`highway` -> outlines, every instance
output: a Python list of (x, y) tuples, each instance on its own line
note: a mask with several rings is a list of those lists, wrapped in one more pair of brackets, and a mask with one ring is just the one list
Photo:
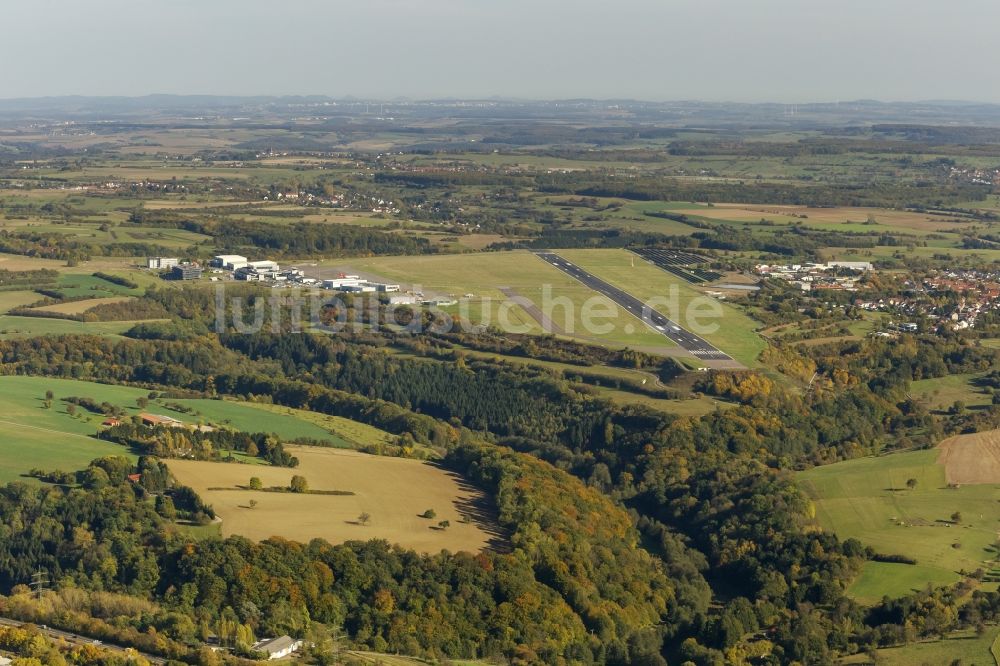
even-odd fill
[[(81, 645), (93, 644), (110, 651), (124, 654), (131, 649), (117, 645), (98, 641), (75, 634), (55, 629), (42, 625), (33, 625), (41, 634), (52, 640), (62, 640), (72, 645)], [(165, 659), (146, 654), (133, 649), (134, 653), (142, 657), (152, 664), (157, 665), (167, 664)], [(0, 625), (15, 627), (19, 627), (29, 624), (13, 619), (0, 617)]]
[(569, 262), (554, 252), (543, 251), (535, 253), (538, 257), (597, 292), (607, 297), (652, 329), (660, 333), (698, 359), (709, 361), (733, 361), (732, 358), (699, 336), (686, 330), (656, 310), (646, 308), (643, 301), (591, 274), (578, 266)]

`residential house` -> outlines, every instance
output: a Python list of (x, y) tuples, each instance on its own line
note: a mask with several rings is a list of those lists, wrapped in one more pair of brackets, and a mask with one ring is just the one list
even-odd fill
[(281, 659), (290, 655), (300, 649), (303, 645), (303, 641), (294, 639), (286, 635), (276, 638), (263, 640), (256, 643), (250, 648), (254, 651), (264, 653), (269, 660)]

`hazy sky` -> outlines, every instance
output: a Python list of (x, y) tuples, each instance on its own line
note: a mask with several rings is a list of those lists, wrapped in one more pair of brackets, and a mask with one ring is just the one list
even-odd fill
[(571, 97), (759, 101), (816, 101), (863, 98), (890, 100), (962, 99), (1000, 102), (1000, 69), (995, 61), (1000, 4), (993, 0), (459, 0), (0, 0), (0, 98), (55, 95), (139, 95), (151, 93), (299, 94), (394, 98), (519, 96), (537, 98)]

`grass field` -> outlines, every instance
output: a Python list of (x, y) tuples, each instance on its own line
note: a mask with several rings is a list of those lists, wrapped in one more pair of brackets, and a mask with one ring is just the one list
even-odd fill
[(977, 385), (977, 380), (981, 379), (986, 373), (967, 373), (950, 375), (942, 377), (911, 382), (910, 391), (911, 395), (926, 402), (931, 409), (939, 410), (952, 407), (956, 401), (964, 402), (967, 407), (979, 407), (992, 404), (992, 395), (986, 394), (983, 388)]
[[(136, 399), (148, 395), (148, 390), (47, 377), (0, 376), (0, 425), (5, 435), (0, 446), (0, 481), (11, 481), (33, 467), (49, 469), (58, 468), (67, 471), (82, 468), (93, 458), (110, 454), (127, 454), (127, 449), (92, 438), (104, 417), (78, 407), (75, 416), (70, 416), (62, 399), (70, 396), (91, 398), (100, 402), (108, 402), (124, 409), (130, 414), (139, 413)], [(284, 439), (304, 437), (325, 441), (335, 446), (352, 446), (352, 442), (301, 416), (308, 413), (272, 413), (246, 404), (211, 400), (152, 401), (145, 411), (173, 416), (187, 423), (208, 422), (253, 432), (272, 432)], [(343, 432), (364, 433), (370, 440), (374, 428), (342, 419), (337, 423)], [(173, 412), (163, 402), (184, 403), (196, 410), (196, 414)], [(44, 398), (46, 390), (52, 390), (55, 396), (51, 409), (44, 409)]]
[(736, 225), (754, 225), (763, 220), (776, 225), (800, 224), (810, 228), (833, 231), (871, 231), (902, 232), (920, 235), (942, 231), (959, 233), (972, 225), (967, 221), (951, 216), (883, 209), (838, 207), (828, 208), (815, 208), (803, 206), (717, 204), (712, 207), (693, 205), (689, 208), (679, 208), (676, 212), (694, 216), (704, 220)]
[[(656, 306), (662, 313), (689, 330), (699, 311), (709, 311), (707, 307), (698, 307), (699, 302), (717, 307), (721, 316), (717, 318), (704, 317), (704, 323), (715, 327), (714, 332), (693, 331), (746, 365), (752, 365), (767, 343), (755, 332), (759, 325), (734, 307), (706, 296), (683, 281), (652, 265), (627, 251), (612, 249), (560, 251), (560, 255), (597, 276), (647, 302), (655, 298), (665, 298), (672, 303), (667, 307)], [(677, 298), (671, 299), (675, 289)], [(675, 310), (675, 316), (671, 315), (670, 309)]]
[(79, 274), (65, 273), (60, 276), (56, 289), (65, 297), (78, 297), (85, 296), (97, 298), (127, 295), (133, 296), (142, 294), (142, 289), (133, 289), (116, 284), (90, 274)]
[[(459, 299), (468, 293), (473, 295), (464, 311), (458, 306), (446, 310), (465, 316), (475, 323), (488, 321), (502, 324), (500, 317), (501, 304), (507, 303), (507, 298), (500, 289), (509, 288), (532, 301), (544, 311), (545, 294), (549, 294), (552, 317), (569, 337), (619, 347), (677, 349), (665, 337), (646, 328), (625, 314), (609, 300), (586, 287), (527, 251), (480, 254), (391, 257), (345, 260), (327, 263), (326, 274), (334, 274), (339, 270), (379, 276), (411, 288), (418, 287), (428, 294), (436, 294)], [(607, 333), (589, 332), (584, 324), (582, 306), (589, 301), (594, 305), (595, 315), (606, 310), (613, 315), (606, 320), (614, 325)], [(520, 332), (540, 334), (544, 329), (519, 305), (514, 305), (507, 310), (510, 323)], [(568, 298), (572, 305), (569, 309), (555, 303), (555, 299)]]
[[(375, 666), (421, 666), (429, 664), (437, 664), (438, 662), (400, 655), (351, 650), (341, 653), (345, 656), (350, 657), (358, 662)], [(450, 659), (446, 662), (451, 666), (489, 666), (490, 662), (474, 660)]]
[(117, 297), (93, 298), (38, 307), (36, 310), (60, 314), (73, 315), (80, 314), (98, 305), (105, 304), (118, 303), (132, 300), (132, 297), (126, 296), (119, 296)]
[(65, 268), (65, 262), (56, 260), (47, 259), (2, 253), (0, 253), (0, 269), (15, 271), (19, 271), (47, 269), (57, 270), (55, 269)]
[(29, 290), (12, 290), (10, 291), (0, 291), (0, 313), (5, 313), (15, 308), (23, 307), (44, 299), (39, 293)]
[[(947, 486), (944, 467), (936, 463), (940, 451), (934, 449), (865, 458), (818, 467), (800, 474), (799, 481), (815, 504), (817, 524), (843, 538), (856, 538), (881, 553), (906, 555), (917, 559), (918, 565), (868, 563), (863, 573), (848, 591), (860, 601), (873, 602), (885, 595), (898, 596), (925, 587), (927, 583), (944, 584), (958, 581), (960, 570), (994, 569), (997, 554), (993, 547), (1000, 529), (1000, 484), (967, 485), (952, 489)], [(961, 512), (962, 522), (955, 525), (950, 518), (954, 512)], [(918, 481), (915, 489), (907, 490), (906, 481), (912, 478)]]
[[(116, 211), (114, 212), (93, 214), (84, 221), (67, 223), (62, 221), (54, 222), (41, 217), (30, 217), (23, 219), (0, 218), (0, 228), (13, 231), (30, 231), (35, 233), (58, 234), (69, 240), (97, 244), (124, 243), (151, 243), (170, 250), (182, 251), (192, 246), (209, 240), (208, 236), (184, 230), (143, 227), (127, 222), (128, 213)], [(101, 226), (107, 224), (115, 224), (106, 230), (102, 230)]]
[(245, 431), (274, 433), (283, 439), (292, 439), (305, 438), (324, 441), (334, 446), (349, 448), (353, 445), (343, 438), (333, 434), (327, 429), (294, 413), (282, 411), (266, 411), (261, 409), (254, 403), (247, 403), (224, 400), (198, 399), (180, 399), (165, 401), (181, 404), (195, 411), (191, 414), (166, 411), (170, 416), (189, 422), (202, 421)]
[(732, 403), (727, 403), (707, 397), (702, 397), (684, 400), (663, 399), (627, 391), (604, 387), (599, 387), (596, 394), (619, 404), (638, 404), (672, 414), (695, 417), (704, 415), (719, 409), (725, 409), (731, 407)]
[[(276, 536), (306, 542), (313, 538), (324, 538), (332, 543), (380, 538), (423, 552), (432, 553), (445, 549), (477, 552), (487, 547), (494, 529), (488, 521), (461, 522), (463, 515), (477, 512), (485, 502), (483, 495), (466, 484), (458, 477), (431, 464), (414, 460), (372, 456), (352, 451), (306, 447), (288, 447), (288, 451), (300, 459), (300, 465), (296, 469), (191, 461), (168, 460), (168, 465), (180, 482), (193, 487), (222, 519), (223, 535), (237, 534), (258, 540)], [(250, 476), (260, 476), (264, 486), (287, 486), (293, 474), (305, 476), (311, 489), (350, 491), (355, 495), (318, 495), (217, 489), (248, 485)], [(427, 509), (433, 509), (437, 515), (432, 521), (418, 516)], [(369, 525), (359, 524), (358, 519), (363, 512), (370, 515)], [(451, 521), (448, 529), (434, 529), (441, 520)], [(252, 509), (247, 507), (251, 498), (259, 503)]]
[[(0, 378), (0, 426), (5, 434), (0, 444), (0, 483), (20, 479), (22, 474), (33, 468), (72, 470), (83, 468), (90, 460), (105, 455), (128, 455), (127, 450), (120, 446), (94, 439), (90, 435), (96, 432), (102, 418), (78, 408), (76, 416), (70, 416), (60, 399), (70, 396), (87, 396), (97, 399), (134, 404), (134, 398), (143, 393), (135, 390), (52, 378), (5, 376)], [(52, 390), (55, 395), (51, 409), (44, 409), (44, 398), (46, 390)]]
[[(958, 662), (962, 666), (993, 666), (997, 663), (991, 651), (992, 646), (997, 637), (997, 629), (991, 626), (981, 637), (970, 631), (955, 632), (942, 640), (920, 642), (900, 647), (881, 649), (877, 651), (879, 666), (950, 666)], [(840, 663), (846, 665), (871, 664), (866, 655), (860, 654), (843, 659)]]
[(937, 446), (939, 453), (938, 464), (944, 467), (946, 481), (950, 484), (988, 484), (995, 485), (1000, 484), (1000, 429), (963, 434), (947, 438)]
[[(815, 208), (804, 206), (730, 204), (720, 203), (711, 205), (689, 202), (632, 201), (605, 197), (596, 197), (592, 206), (579, 205), (579, 197), (545, 195), (534, 196), (532, 206), (540, 212), (550, 215), (573, 227), (615, 228), (674, 235), (688, 235), (698, 230), (697, 223), (765, 233), (793, 225), (819, 230), (829, 231), (894, 233), (922, 237), (932, 234), (943, 234), (948, 247), (955, 246), (964, 232), (974, 225), (969, 220), (955, 216), (899, 210), (849, 207)], [(693, 224), (651, 215), (659, 213), (685, 215)], [(747, 162), (724, 160), (725, 170), (746, 168)], [(588, 163), (572, 160), (576, 168), (589, 167)], [(787, 165), (773, 164), (787, 174)]]
[(848, 248), (832, 247), (824, 248), (819, 251), (820, 261), (877, 261), (881, 259), (892, 259), (898, 256), (900, 261), (905, 261), (909, 259), (932, 259), (938, 256), (944, 257), (943, 261), (950, 266), (962, 265), (966, 263), (979, 265), (983, 262), (993, 262), (1000, 261), (1000, 250), (990, 249), (968, 249), (952, 247), (936, 247), (929, 244), (927, 247), (921, 246), (910, 248), (879, 246), (870, 249), (860, 250)]
[(63, 319), (0, 315), (0, 339), (13, 338), (34, 337), (44, 335), (63, 335), (72, 334), (114, 336), (120, 335), (135, 325), (137, 321), (81, 322)]
[(394, 442), (396, 437), (390, 433), (369, 425), (341, 417), (276, 405), (263, 403), (256, 403), (248, 402), (241, 405), (257, 409), (272, 414), (292, 416), (302, 421), (315, 425), (339, 439), (344, 440), (346, 444), (361, 447), (376, 447)]

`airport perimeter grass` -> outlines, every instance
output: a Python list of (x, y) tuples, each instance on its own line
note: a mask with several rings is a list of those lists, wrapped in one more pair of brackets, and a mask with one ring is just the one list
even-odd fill
[[(657, 305), (657, 309), (682, 326), (691, 330), (691, 324), (687, 316), (689, 306), (697, 299), (718, 304), (722, 316), (718, 318), (705, 317), (699, 320), (709, 325), (717, 325), (713, 333), (692, 330), (745, 365), (752, 366), (767, 344), (756, 332), (759, 325), (734, 307), (705, 295), (682, 280), (671, 275), (628, 251), (615, 249), (596, 249), (592, 250), (560, 250), (560, 255), (595, 275), (645, 301), (668, 297), (676, 289), (678, 311), (672, 316), (669, 308)], [(704, 312), (707, 308), (700, 308), (691, 312)]]
[[(870, 603), (885, 595), (896, 597), (931, 584), (948, 584), (960, 579), (959, 571), (989, 570), (995, 567), (997, 533), (1000, 528), (1000, 485), (964, 485), (959, 488), (947, 488), (943, 466), (936, 464), (939, 450), (931, 449), (858, 459), (815, 468), (799, 474), (797, 478), (814, 503), (818, 525), (843, 539), (855, 538), (882, 554), (901, 554), (917, 559), (917, 565), (870, 563), (848, 591), (860, 601)], [(950, 520), (954, 512), (961, 512), (962, 520), (957, 525)], [(907, 489), (907, 479), (917, 480), (915, 489)]]
[[(19, 376), (0, 376), (0, 431), (5, 435), (0, 441), (0, 482), (12, 481), (33, 468), (72, 470), (83, 468), (93, 458), (112, 454), (127, 455), (128, 451), (122, 447), (93, 438), (105, 417), (80, 408), (71, 416), (63, 399), (71, 396), (91, 398), (99, 402), (105, 401), (122, 408), (129, 414), (138, 414), (137, 398), (148, 396), (148, 390), (56, 378)], [(150, 402), (145, 411), (172, 416), (188, 423), (196, 423), (201, 420), (252, 432), (273, 432), (283, 439), (302, 437), (324, 440), (334, 446), (350, 446), (344, 439), (295, 414), (271, 413), (239, 403), (210, 400), (166, 401)], [(183, 402), (193, 407), (202, 415), (178, 413), (164, 406), (162, 402)], [(49, 410), (44, 407), (45, 392), (52, 390), (55, 397)]]
[[(469, 319), (476, 323), (487, 320), (497, 324), (500, 306), (508, 299), (500, 289), (509, 288), (543, 308), (546, 292), (553, 300), (567, 297), (573, 306), (571, 317), (561, 305), (554, 306), (551, 311), (556, 324), (564, 328), (567, 335), (584, 341), (618, 347), (677, 349), (675, 345), (660, 334), (645, 327), (608, 300), (527, 251), (475, 254), (416, 256), (342, 260), (328, 263), (327, 274), (335, 274), (337, 270), (354, 271), (380, 276), (408, 287), (419, 287), (427, 294), (447, 295), (458, 300), (468, 293), (474, 295), (467, 310)], [(596, 323), (611, 322), (614, 330), (604, 333), (589, 332), (584, 324), (582, 308), (587, 301), (596, 304), (595, 315), (607, 309), (614, 314), (607, 318), (593, 318)], [(516, 332), (539, 334), (544, 331), (521, 307), (515, 306), (511, 312), (511, 323), (521, 327)], [(458, 306), (448, 309), (449, 313), (460, 313)], [(483, 298), (490, 299), (488, 308), (482, 306)]]

